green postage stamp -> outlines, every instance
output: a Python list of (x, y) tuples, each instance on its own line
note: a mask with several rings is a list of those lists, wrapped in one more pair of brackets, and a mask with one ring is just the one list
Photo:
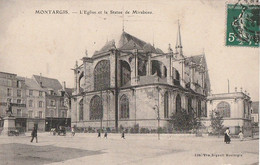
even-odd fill
[(259, 47), (259, 40), (260, 30), (259, 26), (260, 18), (259, 14), (260, 10), (260, 5), (255, 5), (233, 4), (228, 4), (227, 7), (227, 19), (226, 40), (226, 45), (229, 46), (240, 46), (255, 47)]

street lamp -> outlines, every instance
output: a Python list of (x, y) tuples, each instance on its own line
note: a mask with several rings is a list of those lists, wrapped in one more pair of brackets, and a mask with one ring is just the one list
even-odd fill
[(157, 130), (158, 134), (158, 140), (160, 140), (160, 134), (159, 130), (160, 126), (160, 116), (159, 109), (158, 105), (156, 105), (152, 108), (156, 111), (157, 114), (158, 126)]

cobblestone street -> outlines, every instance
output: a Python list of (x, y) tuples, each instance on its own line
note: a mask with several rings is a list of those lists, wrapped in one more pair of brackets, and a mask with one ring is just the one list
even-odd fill
[(246, 139), (242, 142), (237, 139), (232, 139), (231, 144), (226, 144), (223, 142), (223, 138), (209, 137), (196, 137), (176, 135), (161, 135), (161, 139), (159, 141), (156, 134), (140, 135), (142, 134), (134, 135), (126, 134), (126, 139), (121, 139), (119, 134), (108, 134), (108, 139), (101, 138), (97, 138), (97, 134), (76, 134), (73, 138), (70, 133), (66, 136), (53, 136), (47, 133), (39, 133), (38, 137), (39, 143), (31, 143), (29, 133), (27, 136), (13, 137), (0, 137), (0, 164), (36, 164), (120, 164), (213, 164), (232, 164), (236, 165), (241, 164), (258, 164), (259, 160), (258, 140)]

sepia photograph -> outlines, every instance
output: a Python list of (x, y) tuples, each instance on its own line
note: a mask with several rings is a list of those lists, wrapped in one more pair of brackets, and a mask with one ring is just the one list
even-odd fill
[(259, 80), (260, 4), (258, 0), (141, 0), (114, 0), (110, 1), (100, 0), (37, 0), (12, 1), (0, 0), (0, 165), (87, 164), (99, 165), (103, 164), (114, 165), (130, 164), (147, 165), (171, 165), (175, 164), (192, 165), (259, 165)]

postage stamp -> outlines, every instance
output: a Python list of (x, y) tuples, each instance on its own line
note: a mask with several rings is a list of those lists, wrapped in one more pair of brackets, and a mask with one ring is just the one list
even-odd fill
[(226, 41), (226, 45), (229, 46), (240, 46), (255, 47), (259, 47), (259, 42), (260, 28), (259, 24), (260, 20), (260, 14), (259, 16), (260, 9), (260, 5), (254, 5), (234, 4), (228, 4), (227, 7), (227, 20)]

